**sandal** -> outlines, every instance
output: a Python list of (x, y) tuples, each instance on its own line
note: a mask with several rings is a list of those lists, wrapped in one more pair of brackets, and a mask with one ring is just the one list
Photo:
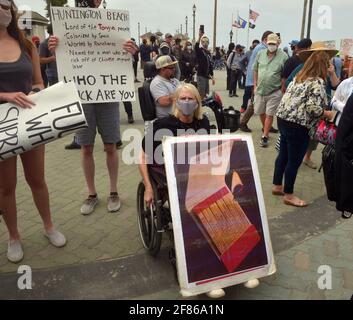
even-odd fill
[(299, 198), (295, 198), (291, 200), (287, 200), (285, 199), (283, 200), (284, 204), (296, 207), (300, 207), (301, 208), (309, 206), (307, 205), (309, 204), (302, 200), (300, 200)]
[(274, 188), (272, 190), (272, 195), (277, 196), (284, 196), (285, 194), (283, 190), (283, 188), (282, 186), (282, 190), (278, 190)]

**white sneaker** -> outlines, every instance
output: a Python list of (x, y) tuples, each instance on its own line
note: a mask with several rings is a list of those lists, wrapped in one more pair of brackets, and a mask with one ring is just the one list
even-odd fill
[(49, 240), (52, 245), (59, 248), (65, 246), (67, 241), (64, 235), (58, 231), (54, 229), (54, 230), (49, 233), (47, 232), (46, 231), (45, 235)]
[(225, 291), (222, 289), (217, 289), (206, 293), (206, 295), (210, 298), (214, 299), (218, 299), (224, 297), (225, 295)]
[(257, 279), (253, 279), (251, 280), (250, 280), (245, 283), (244, 284), (244, 285), (246, 288), (251, 289), (256, 288), (259, 284), (259, 280)]
[(9, 241), (8, 246), (7, 257), (10, 262), (16, 263), (20, 262), (23, 258), (24, 255), (21, 243), (19, 240), (11, 240), (13, 241)]
[(108, 212), (116, 212), (120, 210), (121, 206), (121, 201), (118, 195), (116, 194), (112, 194), (108, 197), (107, 202), (107, 208)]
[(84, 202), (81, 207), (81, 211), (80, 209), (82, 215), (88, 215), (92, 213), (93, 213), (94, 210), (96, 205), (97, 205), (99, 201), (98, 197), (88, 197)]

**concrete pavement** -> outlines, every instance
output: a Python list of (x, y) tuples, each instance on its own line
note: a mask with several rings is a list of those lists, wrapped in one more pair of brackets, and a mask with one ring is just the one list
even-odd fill
[[(79, 209), (86, 196), (86, 187), (80, 163), (80, 151), (65, 151), (63, 146), (72, 140), (70, 136), (46, 146), (46, 175), (49, 188), (53, 216), (57, 226), (68, 238), (68, 245), (61, 249), (53, 248), (43, 236), (42, 225), (19, 165), (17, 195), (18, 217), (26, 258), (20, 263), (31, 266), (34, 270), (36, 289), (26, 293), (18, 291), (15, 286), (18, 266), (10, 263), (6, 260), (7, 234), (3, 221), (0, 225), (0, 298), (102, 298), (159, 299), (179, 297), (166, 254), (162, 253), (157, 261), (147, 256), (140, 241), (136, 219), (136, 189), (140, 179), (137, 166), (120, 163), (119, 176), (119, 191), (123, 204), (119, 213), (108, 213), (106, 209), (106, 198), (109, 192), (108, 175), (105, 164), (105, 155), (98, 135), (95, 149), (97, 190), (101, 201), (95, 212), (89, 216), (81, 216)], [(274, 276), (263, 281), (259, 287), (250, 291), (239, 286), (227, 290), (227, 299), (249, 299), (285, 298), (290, 299), (349, 299), (353, 292), (353, 221), (342, 221), (332, 205), (326, 201), (323, 174), (302, 165), (296, 184), (296, 193), (312, 203), (307, 209), (298, 209), (285, 206), (280, 199), (272, 196), (271, 191), (273, 170), (276, 153), (274, 146), (277, 136), (272, 134), (268, 150), (257, 146), (261, 135), (260, 121), (254, 117), (248, 125), (252, 128), (258, 162), (278, 271)], [(333, 271), (333, 289), (325, 292), (317, 288), (318, 265), (329, 264)], [(234, 105), (238, 110), (241, 104), (241, 98), (229, 98), (224, 90), (225, 82), (225, 72), (217, 72), (216, 90), (220, 92), (225, 106)], [(144, 128), (137, 101), (133, 105), (136, 123), (128, 126), (125, 111), (120, 108), (122, 132), (128, 128), (134, 128), (142, 132)], [(313, 156), (316, 163), (320, 164), (321, 148)]]

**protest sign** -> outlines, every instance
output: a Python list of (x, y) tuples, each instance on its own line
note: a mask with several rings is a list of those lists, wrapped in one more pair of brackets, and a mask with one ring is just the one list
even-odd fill
[(51, 14), (54, 33), (59, 38), (59, 42), (56, 52), (59, 79), (67, 82), (72, 80), (76, 83), (82, 103), (102, 103), (122, 101), (135, 101), (134, 79), (131, 54), (123, 50), (123, 43), (130, 39), (129, 15), (128, 11), (110, 10), (104, 10), (89, 8), (51, 7)]
[[(270, 237), (263, 196), (253, 143), (251, 137), (240, 135), (228, 135), (191, 136), (181, 137), (166, 137), (163, 142), (163, 152), (165, 156), (165, 162), (176, 252), (179, 283), (182, 289), (194, 295), (246, 282), (250, 280), (270, 275), (276, 271)], [(187, 161), (177, 161), (185, 157)]]
[(353, 39), (342, 39), (341, 42), (340, 54), (342, 58), (343, 57), (348, 56), (353, 57)]
[(48, 143), (80, 129), (86, 128), (87, 124), (75, 84), (71, 82), (66, 84), (61, 82), (36, 94), (30, 96), (30, 98), (36, 105), (29, 109), (22, 108), (10, 103), (1, 104), (0, 109), (0, 161), (13, 156), (30, 150), (39, 145)]

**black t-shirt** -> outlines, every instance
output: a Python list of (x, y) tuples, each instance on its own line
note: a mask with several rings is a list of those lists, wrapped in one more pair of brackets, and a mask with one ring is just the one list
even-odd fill
[[(152, 158), (154, 164), (163, 164), (163, 157), (162, 152), (155, 152), (158, 147), (161, 151), (162, 138), (165, 136), (174, 136), (198, 134), (209, 134), (211, 130), (209, 120), (205, 115), (201, 120), (194, 119), (193, 123), (186, 123), (182, 122), (177, 118), (171, 115), (170, 116), (159, 119), (153, 122), (142, 142), (142, 148), (147, 155), (150, 163)], [(151, 143), (150, 148), (146, 143)]]
[(297, 55), (294, 55), (286, 61), (282, 74), (282, 78), (288, 79), (291, 74), (302, 62)]

